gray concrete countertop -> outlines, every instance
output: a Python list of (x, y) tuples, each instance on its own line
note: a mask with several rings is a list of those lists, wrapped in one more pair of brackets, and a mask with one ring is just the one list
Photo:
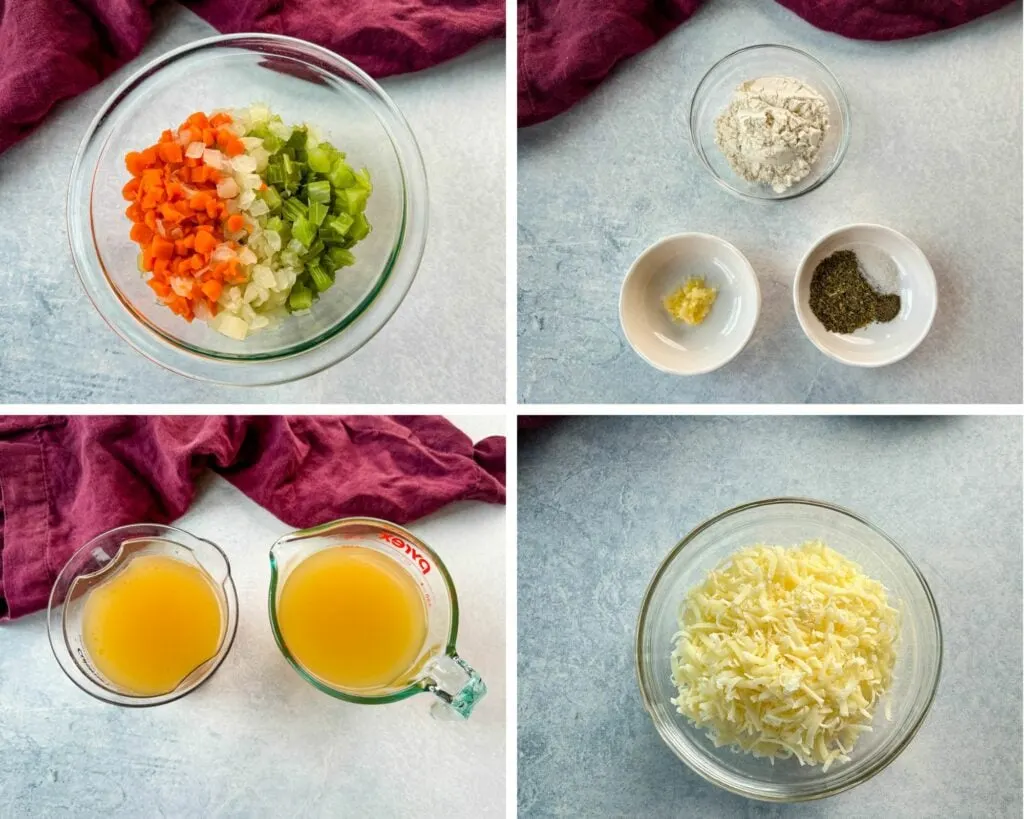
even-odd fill
[[(548, 123), (519, 131), (518, 203), (519, 396), (531, 403), (781, 402), (786, 403), (1020, 403), (1022, 396), (1022, 329), (1021, 8), (1019, 4), (958, 29), (934, 36), (896, 43), (854, 42), (817, 30), (777, 4), (714, 0), (657, 45), (623, 64), (588, 99)], [(718, 186), (694, 154), (688, 135), (688, 108), (697, 83), (716, 60), (739, 48), (758, 43), (783, 43), (807, 50), (834, 71), (849, 98), (853, 123), (852, 142), (842, 166), (821, 188), (794, 201), (757, 203), (740, 200)], [(910, 358), (878, 371), (847, 367), (824, 356), (803, 336), (792, 306), (792, 281), (803, 254), (830, 229), (857, 222), (878, 222), (905, 233), (924, 250), (938, 278), (939, 309), (931, 334)], [(619, 288), (629, 266), (642, 250), (665, 235), (688, 231), (711, 232), (735, 244), (748, 258), (759, 276), (763, 297), (760, 321), (749, 346), (736, 360), (714, 374), (690, 378), (662, 374), (644, 363), (627, 344), (618, 323)]]
[[(179, 701), (155, 708), (127, 709), (101, 703), (80, 691), (65, 677), (50, 652), (43, 612), (0, 626), (0, 819), (29, 819), (55, 817), (214, 817), (505, 816), (505, 507), (475, 503), (459, 503), (409, 526), (441, 554), (457, 586), (461, 613), (458, 643), (459, 653), (479, 671), (490, 690), (466, 723), (438, 722), (428, 714), (434, 697), (425, 694), (384, 706), (358, 706), (333, 699), (305, 683), (278, 652), (268, 621), (266, 598), (269, 579), (268, 549), (289, 528), (217, 476), (205, 478), (194, 505), (176, 525), (219, 544), (229, 557), (239, 599), (239, 625), (235, 643), (223, 665), (207, 683)], [(474, 440), (504, 432), (503, 418), (452, 418)]]
[[(1014, 417), (849, 418), (837, 417), (570, 418), (520, 436), (518, 523), (518, 720), (520, 816), (764, 818), (793, 817), (1022, 817), (1021, 419)], [(749, 801), (719, 789), (692, 773), (662, 742), (641, 703), (633, 662), (635, 626), (644, 592), (660, 561), (686, 533), (704, 520), (739, 503), (778, 495), (815, 497), (849, 507), (884, 529), (906, 549), (929, 582), (940, 612), (945, 644), (942, 676), (936, 700), (916, 738), (887, 769), (857, 788), (819, 802), (781, 807)]]
[(160, 7), (153, 36), (140, 56), (95, 88), (59, 106), (35, 133), (0, 156), (0, 288), (5, 293), (0, 310), (0, 400), (9, 403), (194, 403), (387, 403), (502, 403), (505, 395), (505, 76), (504, 43), (489, 43), (456, 60), (417, 74), (386, 79), (381, 83), (409, 120), (424, 155), (430, 191), (431, 212), (427, 246), (417, 278), (398, 312), (373, 340), (349, 359), (315, 376), (288, 385), (250, 389), (227, 388), (191, 381), (147, 361), (109, 329), (87, 298), (74, 270), (63, 216), (70, 168), (81, 140), (94, 115), (113, 90), (138, 68), (170, 49), (216, 33), (208, 24), (176, 3)]

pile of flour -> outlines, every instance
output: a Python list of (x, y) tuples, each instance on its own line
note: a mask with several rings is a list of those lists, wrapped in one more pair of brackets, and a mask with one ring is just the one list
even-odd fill
[(747, 181), (770, 185), (776, 193), (782, 193), (808, 175), (824, 140), (829, 124), (829, 109), (826, 100), (813, 89), (795, 78), (770, 76), (746, 81), (738, 87), (729, 106), (716, 120), (716, 143), (735, 172)]

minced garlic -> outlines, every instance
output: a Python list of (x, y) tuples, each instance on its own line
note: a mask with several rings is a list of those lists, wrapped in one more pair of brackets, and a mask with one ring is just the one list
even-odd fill
[(689, 277), (683, 285), (674, 291), (663, 300), (663, 305), (673, 319), (691, 325), (698, 325), (702, 323), (709, 313), (717, 297), (717, 289), (707, 286), (704, 277)]
[[(830, 766), (835, 762), (846, 762), (861, 733), (870, 730), (876, 707), (891, 686), (900, 613), (889, 605), (884, 586), (864, 574), (859, 566), (817, 540), (792, 548), (758, 545), (744, 549), (724, 561), (685, 599), (680, 614), (680, 626), (671, 660), (678, 697), (672, 700), (680, 713), (706, 732), (716, 747), (728, 745), (758, 757), (779, 758), (796, 757), (801, 764)], [(886, 718), (892, 718), (886, 701)]]

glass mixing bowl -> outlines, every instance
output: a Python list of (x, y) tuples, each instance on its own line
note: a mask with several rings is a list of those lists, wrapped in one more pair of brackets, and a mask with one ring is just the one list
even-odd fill
[[(832, 176), (842, 162), (850, 142), (851, 117), (847, 98), (836, 77), (817, 59), (798, 49), (781, 45), (764, 44), (743, 48), (726, 56), (713, 65), (699, 83), (692, 99), (689, 114), (690, 137), (699, 159), (719, 184), (731, 192), (747, 199), (766, 200), (790, 199), (814, 190)], [(735, 173), (715, 142), (715, 120), (728, 107), (738, 86), (745, 81), (766, 76), (789, 76), (803, 81), (824, 97), (829, 106), (830, 124), (818, 155), (808, 175), (782, 193), (777, 193), (771, 186), (747, 181)]]
[[(198, 379), (236, 385), (277, 384), (313, 374), (353, 354), (380, 330), (397, 309), (415, 278), (426, 240), (428, 197), (423, 161), (413, 133), (394, 103), (368, 75), (338, 55), (303, 40), (273, 35), (243, 34), (215, 37), (191, 43), (161, 56), (128, 79), (106, 102), (88, 130), (72, 168), (67, 207), (68, 230), (74, 260), (86, 292), (107, 323), (139, 352), (168, 369)], [(130, 177), (123, 162), (126, 153), (155, 143), (164, 129), (176, 127), (194, 111), (247, 106), (264, 102), (288, 124), (307, 122), (322, 130), (325, 138), (348, 155), (350, 165), (368, 168), (375, 186), (365, 211), (373, 231), (353, 249), (357, 260), (318, 301), (308, 315), (290, 316), (242, 341), (231, 340), (200, 321), (189, 323), (158, 302), (137, 268), (139, 248), (131, 239), (121, 189)]]
[[(921, 725), (935, 695), (941, 668), (942, 638), (938, 612), (927, 583), (907, 554), (887, 534), (850, 511), (815, 500), (776, 498), (736, 507), (698, 526), (677, 545), (659, 567), (645, 594), (636, 631), (636, 665), (643, 702), (663, 740), (692, 770), (714, 784), (745, 797), (774, 802), (797, 802), (830, 796), (860, 784), (889, 765), (909, 743)], [(834, 764), (825, 774), (820, 766), (801, 766), (796, 759), (769, 761), (723, 747), (717, 749), (707, 735), (680, 715), (670, 701), (678, 693), (672, 679), (670, 658), (678, 628), (678, 611), (687, 591), (701, 583), (708, 572), (731, 554), (752, 544), (794, 545), (817, 538), (860, 565), (866, 573), (886, 586), (891, 605), (901, 609), (902, 621), (893, 684), (887, 696), (892, 708), (892, 721), (885, 720), (884, 707), (877, 708), (872, 732), (863, 734), (851, 753), (851, 762)]]

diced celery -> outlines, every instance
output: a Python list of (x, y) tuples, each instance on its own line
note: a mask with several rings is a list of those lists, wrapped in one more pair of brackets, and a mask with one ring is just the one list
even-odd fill
[(316, 202), (319, 203), (330, 203), (331, 199), (331, 183), (326, 180), (322, 180), (309, 183), (306, 186), (306, 193), (310, 203)]
[(266, 172), (266, 179), (270, 186), (283, 186), (286, 179), (284, 169), (281, 162), (276, 162), (272, 160), (268, 165)]
[(261, 191), (259, 195), (272, 212), (278, 210), (282, 204), (282, 200), (279, 194), (275, 188), (268, 186), (265, 190)]
[(288, 303), (289, 309), (293, 311), (307, 309), (311, 308), (313, 301), (313, 295), (311, 290), (303, 284), (297, 282), (291, 291), (288, 298)]
[(354, 184), (356, 178), (352, 170), (343, 159), (336, 159), (332, 165), (328, 175), (328, 179), (333, 187), (337, 189), (341, 189), (346, 188)]
[(328, 206), (311, 198), (308, 210), (308, 219), (318, 227), (322, 225), (328, 213)]
[(326, 251), (326, 255), (335, 268), (339, 268), (355, 264), (355, 257), (349, 250), (339, 247), (331, 247)]
[(328, 274), (323, 268), (318, 260), (307, 265), (306, 269), (310, 276), (313, 284), (318, 292), (324, 292), (332, 286), (333, 281)]
[(294, 239), (298, 240), (304, 247), (308, 249), (316, 238), (317, 228), (303, 216), (299, 216), (293, 223), (292, 228), (292, 232)]
[(276, 215), (271, 217), (266, 221), (265, 230), (273, 232), (280, 232), (283, 224), (283, 221), (281, 217)]
[(286, 147), (293, 150), (306, 149), (306, 141), (307, 133), (304, 125), (294, 129), (290, 135), (286, 143)]
[(354, 216), (362, 212), (365, 208), (369, 194), (366, 189), (357, 186), (347, 188), (342, 192), (346, 210), (350, 214)]
[(366, 237), (370, 231), (370, 226), (362, 212), (355, 216), (353, 225), (348, 234), (350, 238), (359, 241)]
[(323, 143), (307, 151), (310, 170), (325, 174), (331, 170), (331, 164), (330, 145)]
[(324, 241), (328, 243), (339, 243), (345, 240), (346, 236), (354, 221), (353, 217), (348, 214), (340, 214), (342, 215), (333, 216), (324, 223), (321, 228), (320, 234)]
[(308, 248), (305, 255), (307, 259), (312, 259), (320, 256), (325, 251), (325, 246), (322, 240), (318, 236)]
[(364, 168), (354, 174), (358, 185), (369, 193), (373, 190), (372, 184), (369, 172), (366, 168)]
[(308, 212), (306, 204), (297, 198), (293, 197), (283, 201), (281, 212), (284, 219), (294, 223), (298, 219), (306, 216)]

